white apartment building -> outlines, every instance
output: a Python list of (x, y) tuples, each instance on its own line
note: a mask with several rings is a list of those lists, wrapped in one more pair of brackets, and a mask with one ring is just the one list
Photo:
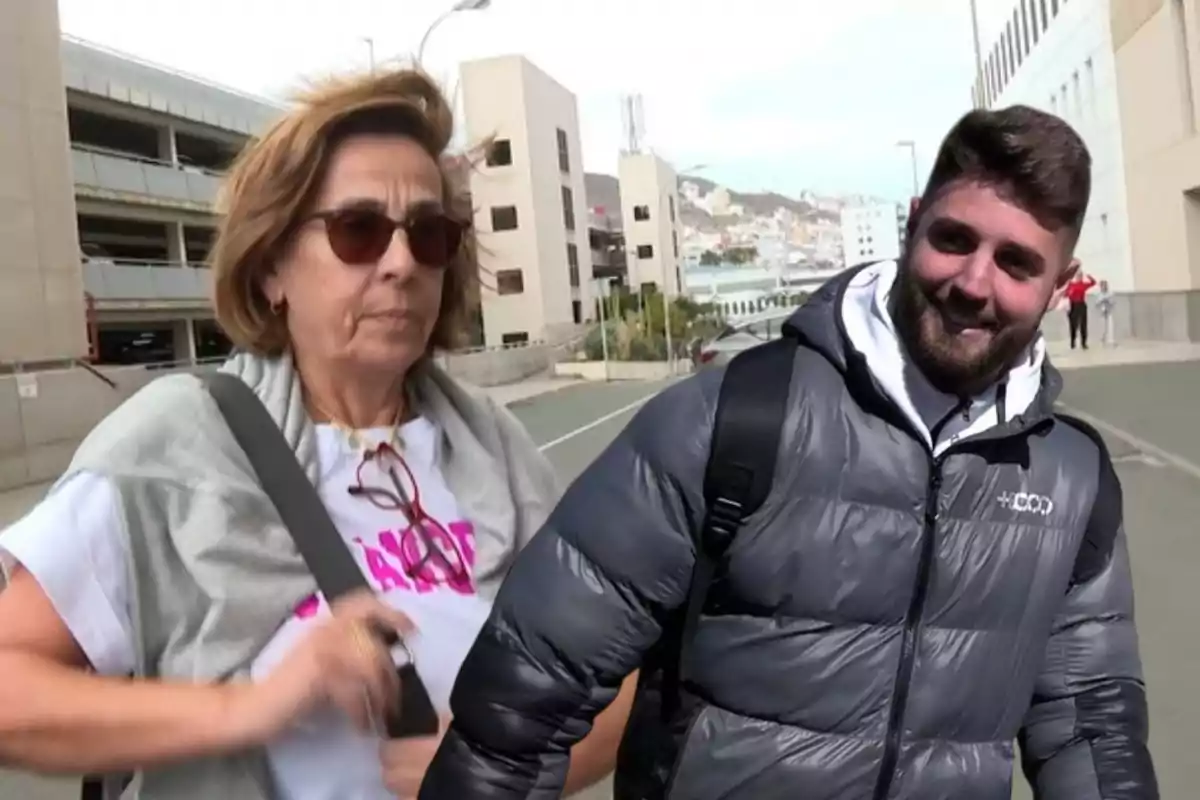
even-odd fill
[(481, 278), (485, 287), (480, 295), (486, 346), (512, 345), (554, 338), (592, 316), (592, 267), (576, 96), (522, 56), (510, 55), (462, 63), (461, 82), (466, 133), (470, 143), (493, 141), (485, 163), (472, 172), (470, 183), (480, 247)]
[(1107, 279), (1115, 291), (1128, 292), (1139, 288), (1131, 256), (1124, 157), (1116, 69), (1110, 22), (1111, 3), (1131, 3), (1125, 0), (978, 0), (983, 67), (982, 86), (975, 84), (976, 96), (988, 109), (1023, 103), (1058, 115), (1072, 125), (1084, 139), (1093, 158), (1092, 195), (1077, 252), (1085, 271), (1101, 279)]
[(675, 296), (681, 292), (680, 257), (681, 226), (678, 216), (679, 197), (677, 176), (670, 164), (652, 153), (623, 153), (619, 161), (618, 174), (626, 248), (629, 286), (636, 290), (653, 283), (668, 296)]
[(902, 223), (898, 205), (875, 202), (867, 204), (844, 207), (840, 213), (840, 228), (843, 250), (844, 265), (848, 267), (872, 261), (899, 259), (901, 240), (900, 228)]

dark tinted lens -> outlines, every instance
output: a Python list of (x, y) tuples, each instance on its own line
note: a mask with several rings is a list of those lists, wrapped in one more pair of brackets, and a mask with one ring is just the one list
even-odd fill
[(410, 250), (415, 260), (423, 265), (431, 267), (445, 267), (456, 254), (462, 242), (464, 228), (462, 224), (444, 215), (427, 215), (410, 220), (406, 226), (406, 233)]
[(326, 218), (326, 228), (330, 246), (335, 255), (346, 264), (363, 265), (376, 263), (388, 251), (395, 228), (393, 221), (381, 212), (368, 209), (348, 209), (333, 213)]

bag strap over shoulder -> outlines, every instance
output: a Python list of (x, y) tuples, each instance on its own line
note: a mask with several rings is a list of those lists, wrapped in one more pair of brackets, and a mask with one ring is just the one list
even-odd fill
[[(207, 389), (217, 404), (232, 434), (247, 456), (261, 485), (275, 507), (327, 602), (331, 603), (351, 591), (370, 588), (317, 493), (276, 423), (248, 385), (236, 377), (225, 373), (213, 373), (205, 378)], [(401, 689), (401, 715), (387, 720), (388, 734), (392, 739), (436, 734), (440, 722), (428, 694), (413, 665), (408, 663), (399, 669)]]
[(349, 592), (367, 587), (366, 581), (319, 497), (278, 426), (250, 387), (237, 377), (224, 373), (214, 373), (204, 377), (207, 389), (217, 404), (230, 431), (247, 456), (264, 491), (271, 500), (326, 600), (330, 603)]
[(782, 337), (737, 354), (728, 365), (721, 383), (704, 483), (705, 514), (697, 544), (697, 554), (675, 653), (664, 666), (662, 711), (664, 719), (670, 719), (678, 711), (683, 670), (690, 661), (694, 636), (718, 567), (742, 523), (763, 505), (773, 482), (781, 433), (787, 412), (797, 340), (787, 333)]

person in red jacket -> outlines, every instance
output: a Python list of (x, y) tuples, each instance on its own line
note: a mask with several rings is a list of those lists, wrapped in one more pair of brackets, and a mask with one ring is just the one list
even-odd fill
[(1065, 291), (1069, 305), (1068, 310), (1068, 317), (1071, 349), (1075, 349), (1077, 337), (1083, 349), (1088, 349), (1087, 339), (1088, 335), (1088, 313), (1086, 301), (1086, 293), (1096, 285), (1096, 279), (1080, 271), (1067, 283)]

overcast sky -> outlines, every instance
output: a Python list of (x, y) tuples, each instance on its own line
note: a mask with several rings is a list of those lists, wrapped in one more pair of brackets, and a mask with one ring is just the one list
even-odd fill
[[(922, 180), (941, 136), (969, 106), (973, 61), (967, 0), (577, 0), (494, 0), (487, 10), (453, 15), (432, 34), (424, 56), (428, 69), (452, 88), (460, 60), (519, 52), (578, 95), (585, 168), (613, 174), (622, 139), (620, 97), (633, 91), (643, 94), (648, 142), (679, 168), (708, 164), (701, 174), (739, 190), (863, 192), (902, 199), (911, 192), (911, 169), (907, 152), (894, 146), (898, 139), (916, 139)], [(368, 66), (367, 37), (372, 37), (378, 61), (413, 54), (426, 28), (452, 0), (58, 0), (64, 32), (246, 91), (278, 97), (307, 76)]]

